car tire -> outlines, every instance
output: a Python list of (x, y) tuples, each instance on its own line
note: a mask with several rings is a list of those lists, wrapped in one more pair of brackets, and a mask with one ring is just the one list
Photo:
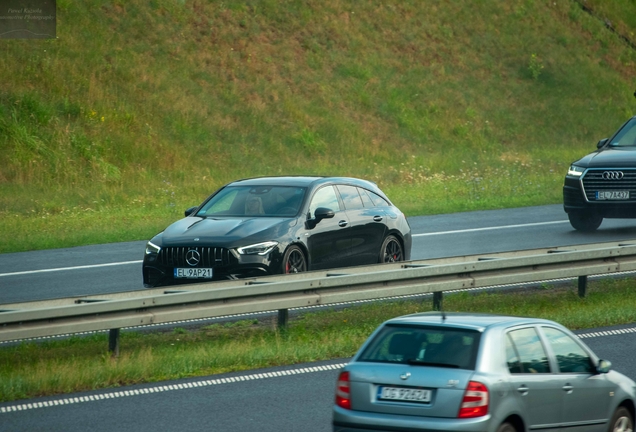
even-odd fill
[(577, 230), (585, 232), (590, 232), (595, 231), (601, 224), (603, 220), (603, 217), (588, 213), (568, 213), (568, 216), (571, 226)]
[(404, 260), (404, 254), (402, 246), (399, 240), (393, 235), (388, 235), (384, 240), (381, 248), (379, 260), (380, 263), (388, 263), (402, 261)]
[(290, 274), (303, 272), (307, 271), (307, 261), (303, 252), (301, 248), (292, 244), (285, 252), (282, 261), (282, 265), (281, 269), (283, 274)]
[(624, 407), (619, 407), (615, 412), (612, 418), (610, 423), (608, 432), (629, 432), (633, 431), (633, 421), (632, 416), (628, 409)]
[(497, 432), (517, 432), (516, 428), (510, 423), (506, 422), (504, 422), (498, 427)]

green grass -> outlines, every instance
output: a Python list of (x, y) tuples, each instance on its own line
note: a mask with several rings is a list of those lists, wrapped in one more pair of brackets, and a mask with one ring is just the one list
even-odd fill
[[(516, 1), (494, 0), (464, 4), (443, 1), (357, 2), (350, 0), (241, 2), (101, 1), (87, 3), (58, 1), (57, 40), (0, 40), (0, 224), (0, 253), (149, 238), (224, 183), (242, 177), (285, 174), (347, 175), (375, 180), (408, 216), (560, 203), (562, 178), (570, 162), (594, 149), (597, 140), (607, 136), (634, 112), (633, 85), (636, 74), (636, 53), (621, 36), (633, 36), (636, 5), (627, 0), (613, 2), (587, 1), (595, 16), (585, 12), (577, 1)], [(611, 20), (620, 35), (608, 29), (603, 20)]]
[[(352, 307), (342, 310), (307, 313), (291, 320), (284, 331), (278, 330), (273, 323), (248, 320), (233, 323), (209, 325), (198, 329), (179, 328), (161, 333), (121, 332), (120, 357), (113, 358), (108, 351), (108, 335), (104, 334), (43, 342), (25, 342), (0, 349), (0, 402), (57, 394), (238, 371), (275, 366), (350, 357), (377, 326), (386, 319), (406, 314), (432, 310), (432, 301), (426, 300), (376, 303)], [(466, 311), (540, 317), (555, 320), (574, 330), (632, 323), (636, 320), (636, 292), (633, 288), (633, 279), (590, 282), (586, 298), (579, 298), (575, 286), (553, 288), (545, 284), (542, 289), (515, 293), (449, 294), (445, 296), (443, 306), (446, 311)]]

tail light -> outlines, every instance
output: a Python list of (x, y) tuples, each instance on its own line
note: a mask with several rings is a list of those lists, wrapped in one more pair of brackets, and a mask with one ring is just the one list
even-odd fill
[(480, 417), (488, 414), (489, 406), (489, 396), (488, 389), (484, 384), (474, 381), (470, 381), (466, 389), (460, 408), (458, 415), (458, 418), (471, 418)]
[(350, 389), (349, 372), (341, 372), (337, 381), (336, 388), (336, 393), (335, 402), (337, 406), (347, 409), (351, 409)]

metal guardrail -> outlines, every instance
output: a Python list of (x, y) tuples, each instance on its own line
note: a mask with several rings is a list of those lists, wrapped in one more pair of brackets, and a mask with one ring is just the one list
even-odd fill
[(112, 331), (121, 328), (274, 310), (284, 311), (293, 308), (417, 294), (434, 293), (441, 295), (444, 291), (572, 277), (580, 277), (636, 270), (636, 240), (632, 242), (605, 243), (427, 260), (348, 268), (241, 280), (201, 283), (102, 295), (77, 297), (0, 305), (0, 341), (6, 341), (111, 329), (111, 349), (113, 341)]

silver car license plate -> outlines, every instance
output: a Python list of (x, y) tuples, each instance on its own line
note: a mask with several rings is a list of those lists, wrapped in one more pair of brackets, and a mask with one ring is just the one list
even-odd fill
[(213, 277), (213, 268), (174, 268), (174, 278), (195, 279), (209, 279)]
[(627, 200), (631, 197), (629, 191), (596, 191), (596, 200)]
[(378, 400), (386, 400), (403, 401), (425, 403), (429, 403), (431, 399), (431, 391), (426, 389), (405, 388), (399, 387), (395, 387), (379, 386), (377, 396)]

